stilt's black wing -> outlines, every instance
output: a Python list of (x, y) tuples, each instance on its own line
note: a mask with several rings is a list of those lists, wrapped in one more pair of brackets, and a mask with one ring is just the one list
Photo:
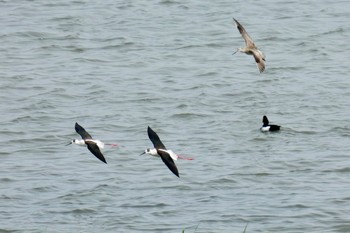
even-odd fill
[(75, 129), (78, 134), (82, 137), (82, 139), (86, 140), (87, 139), (92, 139), (91, 135), (81, 126), (77, 123), (75, 123)]
[(162, 149), (166, 150), (166, 148), (162, 142), (161, 141), (158, 135), (148, 126), (148, 131), (147, 129), (149, 138), (151, 140), (153, 144), (156, 149)]
[(173, 160), (170, 155), (166, 152), (161, 150), (157, 150), (157, 152), (160, 156), (162, 160), (169, 169), (178, 177), (179, 177), (179, 173), (177, 168)]
[(85, 142), (87, 145), (87, 147), (93, 155), (94, 155), (100, 160), (105, 163), (107, 163), (102, 153), (96, 143), (89, 141), (85, 141)]

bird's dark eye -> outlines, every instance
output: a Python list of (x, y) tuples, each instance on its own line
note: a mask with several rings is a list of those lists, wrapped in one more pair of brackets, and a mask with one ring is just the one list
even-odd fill
[(75, 139), (73, 139), (73, 142), (75, 142)]
[(150, 149), (147, 149), (147, 152), (150, 152)]

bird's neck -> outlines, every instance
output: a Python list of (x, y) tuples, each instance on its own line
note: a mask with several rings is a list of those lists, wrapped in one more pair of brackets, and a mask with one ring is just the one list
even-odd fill
[(75, 139), (74, 142), (75, 144), (80, 145), (85, 145), (85, 141), (83, 140)]
[(157, 154), (157, 149), (155, 148), (151, 148), (153, 149), (149, 149), (148, 153), (147, 151), (146, 153), (153, 156), (159, 156), (158, 152)]

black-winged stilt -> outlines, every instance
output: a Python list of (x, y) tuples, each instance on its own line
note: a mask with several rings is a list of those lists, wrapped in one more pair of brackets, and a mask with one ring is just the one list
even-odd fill
[(150, 139), (154, 146), (154, 148), (149, 148), (144, 151), (141, 155), (144, 154), (148, 154), (156, 157), (160, 157), (165, 164), (175, 175), (179, 177), (179, 173), (174, 161), (175, 160), (176, 160), (180, 157), (171, 150), (167, 150), (157, 134), (148, 126), (147, 132), (148, 132), (149, 139)]
[(79, 145), (86, 145), (87, 147), (93, 155), (94, 155), (100, 160), (105, 163), (107, 163), (101, 151), (101, 149), (103, 149), (105, 144), (99, 140), (96, 140), (92, 139), (91, 135), (81, 126), (77, 123), (75, 123), (75, 129), (78, 134), (82, 137), (82, 140), (77, 139), (73, 139), (69, 144), (66, 145), (74, 144), (72, 143)]

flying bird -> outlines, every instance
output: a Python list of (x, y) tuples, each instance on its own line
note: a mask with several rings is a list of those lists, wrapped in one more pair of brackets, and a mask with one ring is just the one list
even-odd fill
[(175, 163), (174, 160), (176, 161), (178, 157), (172, 150), (167, 150), (157, 134), (148, 126), (147, 132), (148, 132), (149, 139), (150, 139), (154, 146), (154, 148), (148, 148), (140, 155), (147, 154), (157, 157), (160, 157), (166, 166), (178, 177), (179, 177), (179, 173)]
[(79, 145), (86, 145), (90, 152), (94, 155), (100, 160), (105, 163), (107, 163), (101, 151), (101, 149), (103, 149), (105, 144), (99, 140), (96, 140), (92, 139), (91, 135), (81, 126), (77, 123), (75, 123), (75, 129), (78, 134), (82, 137), (82, 140), (77, 139), (73, 139), (69, 144), (66, 145), (74, 144), (72, 143)]
[(249, 55), (253, 55), (256, 62), (259, 70), (261, 74), (265, 69), (265, 57), (263, 53), (259, 50), (252, 39), (241, 24), (235, 19), (233, 18), (234, 21), (238, 30), (245, 41), (245, 43), (246, 47), (242, 48), (238, 48), (233, 54), (237, 53), (238, 51)]
[(280, 130), (280, 127), (282, 126), (276, 125), (270, 125), (269, 122), (268, 118), (264, 115), (263, 118), (262, 123), (263, 121), (263, 126), (261, 127), (261, 131), (265, 132), (270, 131), (276, 131)]

